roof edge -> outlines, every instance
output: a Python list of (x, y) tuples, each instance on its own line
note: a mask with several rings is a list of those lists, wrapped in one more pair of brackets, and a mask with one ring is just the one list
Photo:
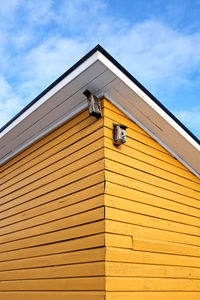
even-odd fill
[(97, 51), (101, 53), (108, 59), (121, 71), (132, 81), (148, 96), (168, 115), (193, 139), (200, 145), (200, 140), (178, 119), (154, 96), (134, 77), (119, 63), (100, 45), (98, 44), (75, 64), (65, 72), (56, 80), (50, 85), (27, 105), (18, 113), (2, 127), (0, 128), (0, 132), (1, 132), (6, 128), (36, 102), (54, 87), (62, 80), (79, 66), (92, 55)]
[(197, 177), (200, 178), (200, 173), (195, 170), (188, 162), (177, 153), (162, 140), (157, 136), (143, 124), (136, 118), (123, 107), (117, 100), (113, 98), (107, 93), (105, 94), (100, 95), (98, 96), (104, 97), (114, 105), (122, 112), (131, 120), (135, 123), (141, 128), (158, 143), (165, 149), (175, 158), (179, 161), (190, 171)]
[(103, 48), (99, 45), (97, 45), (101, 48), (97, 50), (99, 51), (105, 56), (121, 71), (132, 81), (148, 96), (166, 113), (185, 131), (200, 145), (200, 139), (197, 138), (181, 121), (171, 112), (150, 92), (132, 75), (117, 61)]

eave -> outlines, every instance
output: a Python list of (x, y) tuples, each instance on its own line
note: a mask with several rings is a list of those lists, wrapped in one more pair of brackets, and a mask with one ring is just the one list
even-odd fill
[(141, 127), (177, 159), (200, 179), (200, 141), (147, 90), (100, 46), (98, 45), (77, 63), (60, 77), (0, 130), (0, 164), (4, 163), (12, 157), (61, 124), (86, 107), (88, 102), (83, 94), (84, 90), (88, 89), (97, 96), (104, 96)]

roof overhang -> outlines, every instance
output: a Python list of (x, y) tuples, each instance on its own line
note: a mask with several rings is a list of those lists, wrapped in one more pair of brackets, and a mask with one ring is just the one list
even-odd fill
[(0, 134), (0, 164), (2, 164), (15, 155), (52, 130), (67, 120), (87, 106), (87, 102), (83, 93), (87, 88), (97, 96), (104, 96), (141, 127), (168, 151), (191, 171), (200, 178), (200, 143), (198, 139), (178, 120), (152, 95), (133, 77), (106, 52), (103, 48), (98, 45), (70, 69), (59, 78), (2, 128)]

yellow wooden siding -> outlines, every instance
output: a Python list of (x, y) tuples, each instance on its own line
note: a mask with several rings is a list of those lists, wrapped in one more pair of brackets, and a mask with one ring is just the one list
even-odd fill
[[(196, 177), (140, 128), (109, 102), (104, 100), (105, 170), (105, 205), (106, 231), (105, 235), (106, 251), (106, 300), (136, 300), (156, 299), (173, 300), (177, 299), (192, 300), (200, 299), (200, 209), (200, 180)], [(118, 147), (113, 146), (112, 137), (113, 123), (120, 123), (127, 126), (127, 143)]]
[[(155, 300), (159, 297), (164, 300), (200, 300), (200, 210), (200, 180), (141, 129), (108, 101), (103, 99), (103, 117), (98, 120), (88, 116), (88, 112), (85, 110), (1, 166), (0, 179), (1, 184), (0, 203), (0, 300), (42, 299), (47, 300), (59, 299), (82, 300)], [(118, 147), (113, 146), (112, 137), (113, 123), (121, 123), (127, 126), (127, 143)]]
[(46, 292), (37, 291), (31, 293), (26, 291), (24, 292), (20, 292), (16, 291), (14, 294), (14, 299), (13, 297), (13, 293), (9, 292), (3, 292), (1, 296), (1, 300), (14, 300), (12, 299), (19, 300), (25, 299), (32, 300), (38, 299), (47, 300), (69, 300), (67, 299), (74, 300), (105, 300), (105, 293), (100, 291), (97, 292), (93, 291), (67, 291), (69, 292), (63, 291), (56, 292), (54, 291), (44, 291)]
[(87, 111), (83, 111), (63, 125), (12, 159), (1, 167), (0, 218), (0, 300), (6, 300), (15, 299), (19, 300), (28, 299), (61, 299), (84, 300), (88, 299), (103, 300), (105, 287), (105, 250), (104, 191), (104, 158), (103, 119), (97, 120), (89, 117)]

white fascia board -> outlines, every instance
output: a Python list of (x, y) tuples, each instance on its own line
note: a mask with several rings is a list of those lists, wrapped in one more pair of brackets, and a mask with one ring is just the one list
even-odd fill
[(98, 59), (108, 68), (119, 78), (130, 88), (138, 95), (154, 110), (164, 119), (177, 131), (191, 144), (198, 150), (200, 151), (200, 145), (178, 124), (161, 108), (146, 94), (130, 79), (118, 68), (107, 58), (100, 52), (98, 50)]
[(57, 84), (43, 96), (26, 110), (0, 133), (0, 138), (2, 137), (22, 121), (29, 115), (33, 112), (45, 102), (54, 95), (65, 86), (68, 84), (80, 74), (88, 68), (98, 60), (98, 53), (96, 52), (92, 55), (85, 61), (75, 69), (68, 75)]

